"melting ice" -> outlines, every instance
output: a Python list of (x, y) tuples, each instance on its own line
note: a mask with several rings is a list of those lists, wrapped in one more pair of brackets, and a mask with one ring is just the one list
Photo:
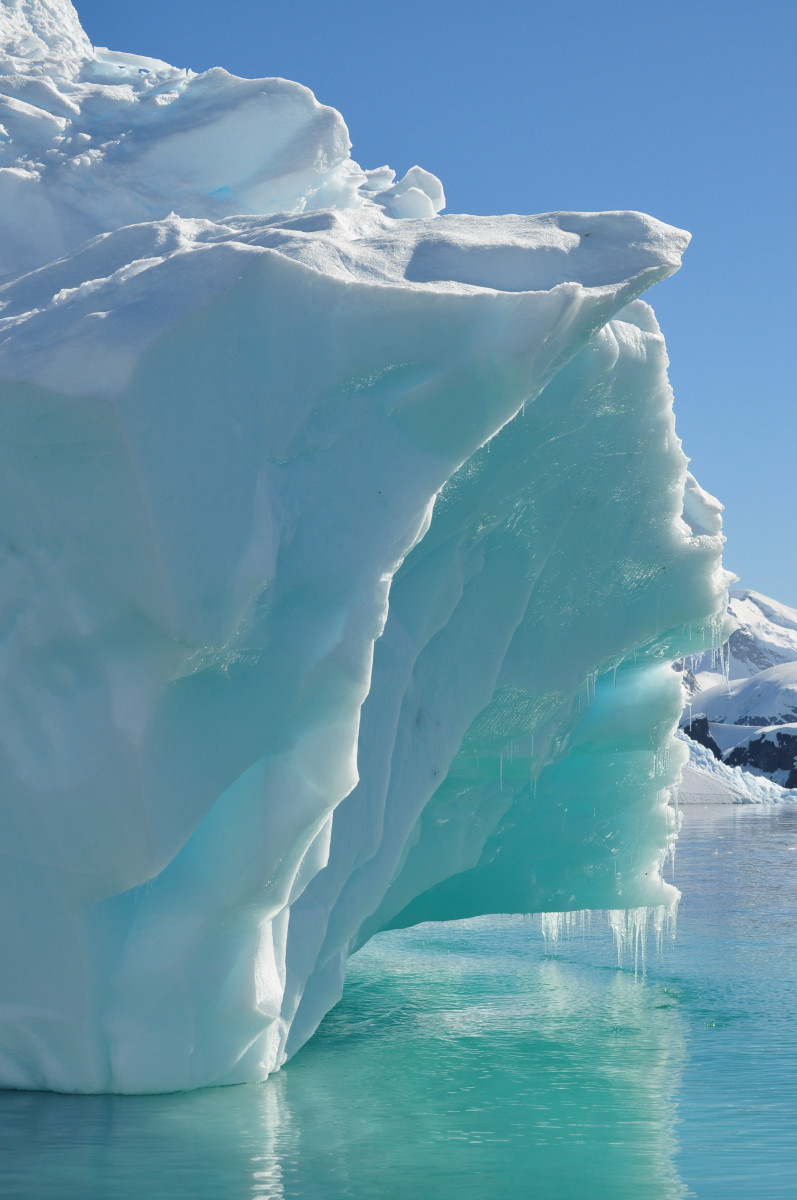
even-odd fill
[(308, 1038), (340, 995), (347, 956), (379, 929), (485, 913), (666, 908), (676, 896), (659, 871), (676, 829), (670, 796), (687, 753), (675, 737), (681, 688), (670, 662), (703, 649), (726, 605), (718, 506), (690, 484), (674, 425), (663, 338), (641, 293), (677, 269), (688, 235), (639, 213), (558, 213), (532, 217), (441, 216), (444, 189), (429, 171), (362, 170), (351, 158), (344, 120), (297, 83), (191, 71), (90, 46), (69, 0), (15, 0), (2, 6), (0, 375), (3, 467), (0, 674), (0, 1086), (87, 1091), (162, 1091), (262, 1079)]

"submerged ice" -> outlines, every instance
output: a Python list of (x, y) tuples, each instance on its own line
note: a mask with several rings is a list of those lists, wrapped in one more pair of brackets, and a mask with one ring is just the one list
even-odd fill
[(674, 427), (663, 337), (641, 293), (677, 269), (688, 235), (638, 213), (442, 217), (443, 187), (428, 171), (363, 170), (351, 160), (344, 121), (298, 84), (178, 71), (158, 61), (91, 48), (68, 0), (18, 0), (1, 8), (3, 100), (0, 376), (3, 469), (0, 772), (0, 1085), (86, 1091), (160, 1091), (262, 1079), (304, 1042), (340, 995), (347, 956), (377, 931), (423, 921), (495, 913), (666, 907), (676, 895), (659, 871), (676, 831), (671, 797), (687, 752), (674, 735), (682, 703), (673, 663), (720, 637), (726, 597), (718, 506), (691, 481)]

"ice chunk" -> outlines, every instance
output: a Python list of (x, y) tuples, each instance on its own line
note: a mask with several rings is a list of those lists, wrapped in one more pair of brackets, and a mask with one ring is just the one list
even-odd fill
[[(442, 184), (438, 178), (418, 166), (413, 166), (401, 180), (374, 195), (375, 202), (382, 204), (387, 212), (392, 216), (400, 218), (414, 217), (419, 218), (433, 216), (445, 207), (445, 199)], [(371, 190), (372, 180), (376, 173), (371, 171), (369, 181), (369, 190)]]

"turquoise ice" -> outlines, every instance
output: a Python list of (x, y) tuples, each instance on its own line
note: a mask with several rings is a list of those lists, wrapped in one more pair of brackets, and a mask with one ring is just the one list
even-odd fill
[(692, 481), (675, 431), (664, 341), (641, 293), (676, 270), (689, 236), (639, 213), (440, 217), (442, 185), (427, 172), (364, 171), (350, 159), (344, 121), (296, 83), (193, 73), (89, 46), (67, 0), (40, 0), (0, 12), (12, 122), (0, 165), (6, 275), (0, 295), (4, 499), (0, 676), (0, 1085), (76, 1091), (165, 1091), (263, 1079), (305, 1042), (340, 996), (348, 955), (381, 928), (496, 912), (564, 912), (589, 908), (664, 912), (678, 897), (660, 872), (677, 830), (672, 797), (686, 752), (674, 736), (682, 699), (671, 662), (720, 638), (726, 599), (718, 505)]

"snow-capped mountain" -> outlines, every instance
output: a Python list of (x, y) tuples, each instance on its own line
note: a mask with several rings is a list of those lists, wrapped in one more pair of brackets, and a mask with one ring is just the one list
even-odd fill
[[(749, 590), (741, 589), (730, 593), (729, 612), (738, 625), (721, 651), (709, 651), (681, 664), (686, 701), (681, 725), (684, 732), (704, 749), (699, 756), (693, 749), (681, 789), (681, 799), (689, 801), (708, 786), (706, 749), (711, 754), (711, 775), (715, 785), (718, 768), (724, 785), (736, 800), (740, 787), (751, 787), (762, 775), (784, 789), (797, 789), (797, 610)], [(750, 799), (757, 800), (765, 798), (754, 785)]]
[(737, 627), (722, 650), (711, 650), (683, 662), (684, 685), (688, 693), (706, 692), (716, 685), (725, 686), (725, 682), (751, 678), (772, 667), (797, 662), (797, 610), (770, 599), (756, 592), (745, 589), (731, 591), (728, 610)]

